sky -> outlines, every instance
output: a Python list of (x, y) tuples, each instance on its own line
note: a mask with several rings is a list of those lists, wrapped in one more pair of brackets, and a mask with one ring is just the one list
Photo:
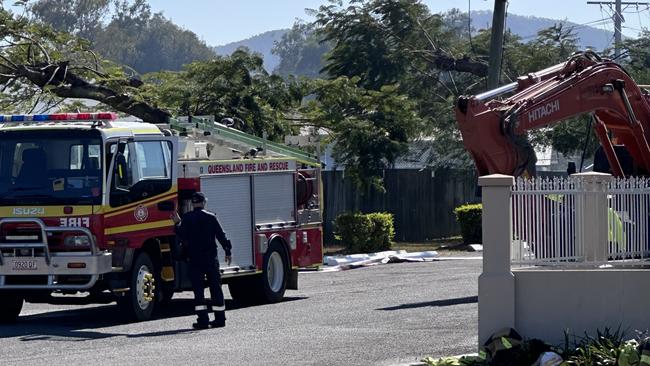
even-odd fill
[[(326, 0), (148, 0), (154, 11), (161, 12), (180, 26), (196, 33), (209, 45), (216, 46), (248, 38), (266, 31), (291, 27), (296, 19), (313, 20), (305, 12), (306, 8), (316, 9), (321, 5), (329, 4)], [(611, 19), (613, 11), (605, 5), (588, 5), (586, 0), (510, 0), (508, 6), (509, 13), (572, 21), (579, 24), (589, 23), (606, 30), (613, 31), (614, 27)], [(458, 8), (466, 12), (470, 6), (472, 10), (493, 10), (494, 0), (423, 0), (433, 13), (441, 12), (454, 8)], [(646, 5), (638, 7), (629, 7), (622, 12), (625, 19), (622, 32), (627, 36), (634, 37), (642, 27), (650, 28), (650, 10)], [(594, 22), (607, 19), (599, 24)]]

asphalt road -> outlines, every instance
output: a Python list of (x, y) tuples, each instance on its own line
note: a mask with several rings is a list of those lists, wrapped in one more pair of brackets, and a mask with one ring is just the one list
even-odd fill
[(114, 305), (64, 305), (26, 304), (20, 322), (11, 326), (0, 326), (0, 364), (5, 365), (177, 365), (399, 365), (414, 362), (425, 356), (443, 356), (475, 352), (477, 340), (477, 281), (481, 266), (480, 260), (455, 260), (438, 262), (393, 264), (329, 273), (316, 272), (300, 274), (300, 290), (287, 292), (287, 300), (277, 304), (238, 308), (227, 299), (227, 328), (196, 331), (191, 329), (192, 315), (191, 293), (177, 294), (171, 308), (152, 321), (128, 324), (122, 323)]

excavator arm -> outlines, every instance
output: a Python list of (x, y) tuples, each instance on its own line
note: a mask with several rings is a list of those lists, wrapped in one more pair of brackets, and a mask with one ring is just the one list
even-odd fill
[[(461, 96), (456, 103), (456, 116), (465, 146), (474, 160), (480, 175), (500, 173), (517, 176), (524, 174), (535, 175), (535, 153), (527, 138), (527, 131), (544, 127), (549, 127), (570, 117), (590, 113), (594, 116), (596, 133), (614, 175), (623, 176), (624, 172), (615, 152), (613, 138), (625, 146), (632, 157), (638, 171), (643, 174), (650, 174), (650, 148), (648, 142), (650, 130), (650, 97), (647, 92), (641, 90), (622, 67), (613, 61), (601, 58), (593, 52), (588, 51), (574, 55), (565, 62), (541, 71), (518, 78), (516, 82), (476, 96)], [(495, 98), (514, 91), (513, 96), (500, 100)]]

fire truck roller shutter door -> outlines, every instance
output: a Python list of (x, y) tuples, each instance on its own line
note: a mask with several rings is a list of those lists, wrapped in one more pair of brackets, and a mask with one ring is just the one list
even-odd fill
[(292, 173), (284, 173), (254, 176), (254, 192), (255, 218), (256, 224), (283, 223), (295, 221), (294, 213), (295, 207), (294, 179), (294, 174)]
[[(253, 252), (253, 231), (251, 205), (251, 184), (249, 175), (235, 175), (233, 176), (207, 176), (201, 178), (201, 191), (207, 198), (207, 210), (215, 213), (225, 233), (232, 244), (232, 255), (233, 261), (231, 265), (247, 269), (254, 265)], [(224, 252), (219, 246), (218, 255), (222, 269), (225, 268)]]

